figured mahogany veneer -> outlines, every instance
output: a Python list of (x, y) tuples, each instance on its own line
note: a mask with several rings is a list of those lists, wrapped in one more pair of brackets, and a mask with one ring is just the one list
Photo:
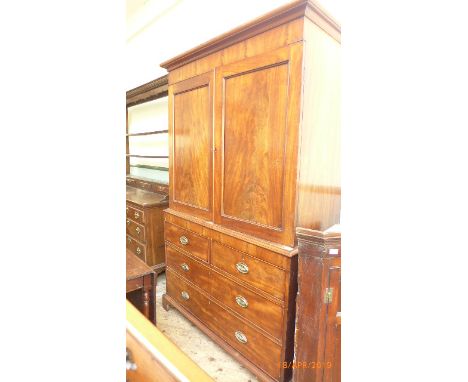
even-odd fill
[[(293, 369), (280, 366), (293, 360), (293, 346), (297, 255), (295, 230), (297, 226), (318, 230), (323, 230), (339, 222), (341, 189), (340, 182), (340, 26), (313, 1), (298, 0), (163, 63), (168, 72), (170, 175), (169, 208), (165, 214), (165, 238), (168, 257), (168, 277), (165, 304), (174, 306), (255, 373), (261, 380), (288, 381)], [(185, 289), (195, 297), (187, 299), (181, 296)]]

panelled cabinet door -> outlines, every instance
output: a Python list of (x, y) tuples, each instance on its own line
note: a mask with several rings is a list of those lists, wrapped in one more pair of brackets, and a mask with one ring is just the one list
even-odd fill
[(269, 240), (292, 246), (294, 242), (295, 202), (296, 194), (298, 133), (301, 107), (302, 45), (299, 43), (221, 67), (216, 70), (215, 115), (215, 172), (214, 195), (214, 218), (216, 223)]
[(192, 214), (207, 220), (212, 220), (212, 157), (213, 105), (212, 101), (213, 93), (213, 73), (206, 73), (169, 86), (169, 131), (170, 167), (171, 175), (170, 188), (171, 208)]

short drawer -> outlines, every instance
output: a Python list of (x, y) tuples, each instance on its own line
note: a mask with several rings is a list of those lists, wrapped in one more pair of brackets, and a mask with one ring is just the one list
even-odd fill
[(137, 209), (128, 205), (126, 207), (126, 218), (134, 221), (138, 223), (144, 224), (145, 222), (145, 218), (144, 211), (142, 210)]
[(145, 242), (146, 240), (145, 230), (145, 226), (139, 224), (127, 218), (126, 221), (126, 229), (127, 235), (129, 235), (141, 242)]
[(211, 305), (209, 299), (197, 290), (185, 280), (180, 277), (170, 269), (166, 268), (166, 293), (203, 322), (212, 329), (212, 325), (210, 325), (211, 319), (211, 310), (210, 312)]
[(281, 346), (271, 340), (249, 325), (239, 319), (217, 304), (212, 302), (211, 307), (211, 319), (214, 323), (215, 327), (213, 331), (254, 364), (276, 379), (280, 377)]
[(175, 249), (170, 245), (166, 245), (166, 266), (172, 269), (181, 276), (187, 279), (195, 284), (209, 293), (211, 281), (209, 268), (192, 259)]
[(211, 248), (211, 262), (213, 266), (234, 276), (240, 280), (249, 284), (254, 287), (258, 288), (282, 300), (285, 298), (286, 278), (287, 274), (284, 270), (247, 255), (242, 252), (233, 249), (213, 241)]
[(259, 295), (236, 283), (220, 275), (213, 271), (211, 275), (212, 287), (210, 294), (216, 299), (243, 317), (264, 330), (279, 340), (282, 340), (283, 314), (283, 308)]
[(192, 232), (172, 224), (165, 221), (165, 240), (170, 242), (179, 248), (188, 252), (192, 255), (203, 260), (203, 261), (208, 262), (209, 250), (209, 239), (198, 235)]
[(133, 238), (131, 236), (127, 235), (126, 248), (128, 249), (135, 254), (142, 260), (146, 262), (146, 249), (145, 245), (139, 242)]

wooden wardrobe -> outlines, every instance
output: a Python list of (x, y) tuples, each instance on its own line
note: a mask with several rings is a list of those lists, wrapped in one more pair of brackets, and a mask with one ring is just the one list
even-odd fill
[(286, 381), (291, 378), (294, 343), (295, 300), (297, 289), (297, 248), (295, 236), (295, 226), (321, 230), (339, 222), (340, 204), (339, 64), (340, 26), (313, 2), (301, 0), (291, 3), (161, 64), (169, 73), (169, 114), (170, 174), (169, 209), (165, 211), (165, 230), (167, 291), (163, 299), (165, 307), (173, 306), (264, 381)]

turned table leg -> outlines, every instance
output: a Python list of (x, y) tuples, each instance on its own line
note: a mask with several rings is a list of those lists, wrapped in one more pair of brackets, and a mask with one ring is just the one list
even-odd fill
[(146, 318), (150, 319), (150, 289), (146, 283), (144, 283), (144, 287), (142, 288), (143, 298), (142, 297), (143, 303), (143, 312), (142, 312), (145, 316)]

